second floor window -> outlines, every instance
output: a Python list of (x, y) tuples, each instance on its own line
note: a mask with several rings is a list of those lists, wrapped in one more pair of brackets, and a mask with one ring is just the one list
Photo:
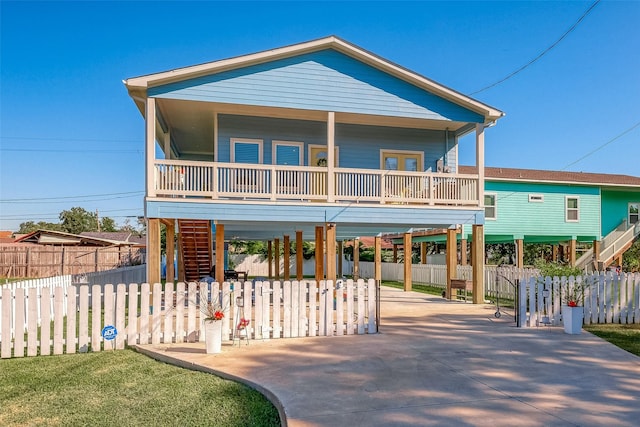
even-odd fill
[(579, 222), (579, 197), (572, 197), (566, 196), (566, 222)]
[(628, 223), (631, 224), (635, 224), (639, 222), (640, 221), (639, 212), (640, 203), (629, 203), (629, 208)]
[(497, 219), (497, 194), (485, 194), (484, 197), (485, 215), (485, 219), (493, 219), (493, 220)]

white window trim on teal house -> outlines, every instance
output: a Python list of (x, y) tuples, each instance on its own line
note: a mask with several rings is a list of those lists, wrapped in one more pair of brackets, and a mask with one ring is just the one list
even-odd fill
[(231, 138), (230, 143), (230, 161), (233, 163), (237, 161), (235, 160), (236, 146), (238, 144), (254, 144), (258, 145), (258, 164), (263, 164), (263, 139)]
[[(488, 196), (493, 197), (493, 205), (487, 205), (485, 200), (484, 202), (485, 210), (485, 220), (497, 220), (497, 203), (498, 199), (497, 194), (498, 193), (486, 192), (484, 194), (485, 199)], [(493, 208), (493, 216), (489, 216), (487, 212), (487, 207)]]
[(380, 152), (380, 167), (383, 171), (385, 168), (385, 163), (384, 161), (385, 155), (396, 153), (401, 155), (410, 157), (414, 156), (418, 156), (418, 164), (417, 171), (420, 172), (424, 171), (424, 152), (420, 151), (405, 150), (381, 149)]
[[(326, 152), (327, 146), (328, 145), (316, 144), (308, 144), (307, 148), (308, 154), (308, 159), (309, 166), (318, 166), (314, 164), (311, 164), (312, 157), (312, 153), (313, 149), (320, 149), (324, 148)], [(335, 160), (334, 158), (335, 165), (333, 166), (339, 166), (339, 148), (338, 146), (334, 146), (334, 153)]]
[(304, 153), (304, 142), (287, 141), (275, 140), (272, 143), (272, 164), (275, 165), (277, 164), (277, 146), (294, 146), (298, 147), (299, 156), (298, 163), (299, 166), (304, 165), (303, 153)]
[[(579, 222), (580, 220), (580, 198), (577, 196), (565, 196), (565, 222)], [(569, 208), (569, 200), (571, 199), (575, 199), (577, 203), (576, 202), (577, 207), (575, 208)], [(568, 213), (573, 211), (577, 212), (576, 213), (576, 219), (570, 218)]]
[[(640, 202), (631, 202), (629, 203), (628, 204), (628, 216), (627, 220), (629, 225), (634, 224), (638, 222), (640, 222), (640, 213), (638, 212), (632, 214), (631, 209), (632, 206), (635, 205), (637, 210), (640, 206)], [(636, 221), (632, 221), (632, 216), (634, 216)]]

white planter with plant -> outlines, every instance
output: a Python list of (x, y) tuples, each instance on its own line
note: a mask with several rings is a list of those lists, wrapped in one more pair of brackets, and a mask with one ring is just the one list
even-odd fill
[(200, 310), (203, 316), (205, 345), (206, 353), (209, 354), (221, 353), (222, 341), (222, 320), (225, 314), (225, 311), (218, 299), (210, 300), (206, 292), (201, 292), (200, 297)]
[(221, 353), (222, 341), (222, 320), (204, 320), (205, 338), (205, 346), (207, 354), (212, 354)]
[(562, 303), (561, 312), (564, 329), (565, 333), (570, 334), (580, 334), (582, 329), (584, 317), (584, 309), (583, 305), (585, 292), (588, 287), (588, 285), (582, 282), (580, 276), (574, 281), (570, 280), (565, 286), (561, 288), (561, 299)]

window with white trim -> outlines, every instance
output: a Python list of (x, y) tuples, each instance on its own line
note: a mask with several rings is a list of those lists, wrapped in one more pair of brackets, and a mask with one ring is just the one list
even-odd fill
[(299, 166), (303, 164), (303, 148), (304, 144), (302, 142), (280, 141), (272, 141), (272, 164), (277, 165)]
[(485, 219), (489, 219), (493, 220), (497, 219), (497, 194), (485, 193), (484, 197), (485, 215)]
[(238, 163), (263, 164), (263, 141), (260, 139), (249, 139), (231, 138), (231, 150), (230, 159), (232, 163)]
[(579, 197), (570, 196), (566, 196), (565, 200), (566, 212), (565, 218), (566, 222), (579, 222)]
[(639, 213), (640, 203), (629, 203), (628, 216), (628, 224), (635, 224), (639, 222), (640, 220)]

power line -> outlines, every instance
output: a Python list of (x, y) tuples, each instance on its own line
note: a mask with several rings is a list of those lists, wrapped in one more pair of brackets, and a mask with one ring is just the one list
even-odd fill
[(591, 11), (601, 0), (596, 0), (570, 28), (557, 40), (551, 45), (534, 58), (527, 63), (503, 78), (494, 83), (474, 92), (470, 95), (474, 95), (496, 86), (511, 78), (525, 69), (537, 61), (550, 51), (556, 46), (580, 24), (580, 23)]
[[(614, 142), (623, 136), (627, 134), (640, 126), (640, 122), (637, 122), (629, 128), (624, 131), (603, 144), (572, 162), (563, 167), (558, 171), (563, 171), (575, 164), (581, 161)], [(518, 192), (514, 191), (503, 195), (496, 200), (498, 201), (503, 200), (517, 193)]]
[(581, 161), (595, 153), (628, 133), (640, 126), (640, 122), (637, 122), (632, 126), (618, 135), (591, 151), (579, 158), (573, 162), (568, 164), (560, 170), (564, 170), (573, 165)]
[[(58, 218), (61, 211), (56, 213), (41, 213), (33, 214), (29, 213), (25, 214), (17, 213), (5, 215), (0, 215), (0, 219), (7, 220), (18, 219), (22, 219), (26, 217), (41, 218)], [(121, 212), (136, 211), (141, 212), (143, 208), (140, 207), (136, 208), (128, 208), (118, 209), (104, 210), (100, 210), (101, 213)], [(112, 215), (106, 215), (111, 216)]]
[(89, 150), (91, 149), (35, 149), (13, 148), (0, 148), (0, 151), (7, 152), (54, 152), (65, 153), (72, 152), (76, 153), (80, 152), (89, 153), (135, 153), (142, 154), (142, 150), (121, 150), (99, 149)]
[(98, 197), (113, 196), (131, 194), (143, 194), (145, 191), (134, 191), (132, 192), (126, 192), (112, 193), (98, 194), (88, 195), (68, 196), (56, 197), (36, 198), (14, 199), (5, 199), (0, 201), (5, 202), (30, 201), (56, 200), (71, 199), (91, 198)]
[(35, 137), (13, 136), (0, 136), (0, 140), (22, 140), (45, 141), (51, 141), (68, 142), (72, 141), (79, 142), (96, 142), (119, 143), (138, 143), (143, 141), (142, 139), (138, 140), (124, 140), (102, 139), (78, 138), (70, 138), (62, 137), (64, 138), (46, 137)]

